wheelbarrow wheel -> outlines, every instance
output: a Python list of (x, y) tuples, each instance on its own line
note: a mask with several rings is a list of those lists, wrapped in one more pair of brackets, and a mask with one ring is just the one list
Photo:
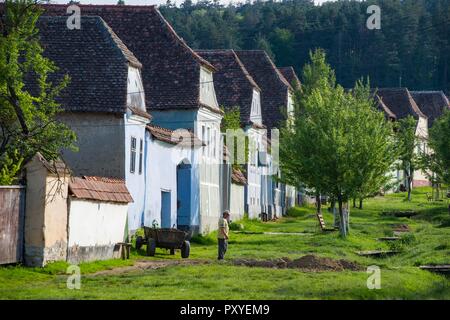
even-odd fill
[(141, 249), (143, 244), (144, 244), (144, 241), (142, 236), (138, 236), (136, 239), (136, 250), (140, 250)]
[(184, 258), (188, 258), (190, 254), (190, 242), (188, 241), (184, 241), (184, 242), (181, 249), (181, 257)]
[(147, 249), (147, 255), (150, 256), (154, 256), (156, 251), (156, 243), (154, 239), (150, 238), (149, 240), (148, 238)]

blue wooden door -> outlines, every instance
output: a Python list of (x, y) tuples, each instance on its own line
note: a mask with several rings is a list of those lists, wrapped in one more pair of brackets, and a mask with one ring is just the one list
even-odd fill
[(170, 192), (162, 191), (161, 194), (161, 227), (164, 228), (170, 228), (172, 227), (171, 222), (171, 194)]
[(185, 164), (180, 164), (177, 168), (177, 224), (178, 228), (184, 229), (189, 227), (191, 223), (191, 165)]

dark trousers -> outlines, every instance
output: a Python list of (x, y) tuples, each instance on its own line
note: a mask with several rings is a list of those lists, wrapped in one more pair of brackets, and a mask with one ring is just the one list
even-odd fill
[(223, 260), (224, 258), (224, 256), (227, 250), (228, 244), (227, 240), (223, 239), (218, 239), (218, 260)]

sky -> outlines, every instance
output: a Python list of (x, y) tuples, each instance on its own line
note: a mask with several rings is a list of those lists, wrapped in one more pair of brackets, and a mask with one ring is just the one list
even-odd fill
[[(148, 5), (161, 4), (166, 3), (166, 0), (125, 0), (125, 3), (131, 5)], [(79, 1), (83, 4), (117, 4), (118, 0), (77, 0)], [(231, 2), (237, 3), (238, 2), (242, 2), (245, 0), (220, 0), (221, 3), (226, 4), (230, 3)], [(53, 3), (64, 4), (68, 3), (70, 1), (68, 0), (51, 0)], [(314, 0), (316, 4), (319, 4), (325, 2), (330, 0)], [(172, 2), (178, 3), (178, 4), (183, 2), (183, 0), (172, 0)], [(193, 1), (196, 2), (196, 0)]]

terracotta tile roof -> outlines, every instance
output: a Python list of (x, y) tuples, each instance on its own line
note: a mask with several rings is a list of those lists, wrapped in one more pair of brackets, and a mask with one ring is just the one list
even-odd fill
[(62, 160), (61, 159), (53, 160), (50, 161), (45, 159), (45, 157), (39, 152), (33, 157), (36, 159), (40, 162), (42, 163), (42, 164), (50, 173), (59, 175), (64, 174), (68, 175), (70, 174), (70, 170), (66, 163)]
[(375, 101), (377, 107), (380, 111), (384, 112), (386, 118), (395, 120), (397, 118), (395, 114), (391, 111), (377, 94), (376, 93), (373, 97)]
[(417, 119), (421, 117), (427, 118), (426, 117), (419, 108), (414, 100), (411, 95), (407, 88), (380, 88), (376, 90), (376, 94), (380, 97), (382, 102), (395, 114), (397, 119), (401, 119), (406, 117), (410, 115)]
[(154, 125), (147, 125), (147, 130), (149, 131), (153, 138), (170, 144), (182, 146), (202, 146), (206, 144), (197, 137), (191, 131), (187, 129), (175, 130), (164, 128)]
[(197, 50), (196, 52), (213, 64), (217, 71), (214, 74), (214, 85), (217, 98), (219, 105), (229, 111), (234, 107), (240, 107), (241, 121), (243, 125), (250, 124), (250, 115), (254, 89), (260, 91), (259, 87), (250, 75), (241, 61), (233, 50)]
[[(40, 41), (44, 49), (44, 54), (58, 66), (59, 70), (50, 76), (50, 81), (59, 81), (66, 73), (71, 79), (69, 85), (62, 91), (61, 95), (57, 100), (66, 111), (77, 112), (98, 112), (125, 113), (127, 108), (127, 91), (128, 65), (139, 67), (140, 63), (121, 41), (100, 17), (81, 16), (82, 29), (78, 30), (68, 30), (66, 23), (67, 19), (63, 17), (54, 17), (42, 16), (37, 23), (39, 30)], [(28, 84), (33, 92), (38, 87), (29, 74)]]
[(73, 177), (69, 185), (69, 191), (72, 196), (79, 199), (94, 200), (119, 203), (125, 203), (134, 202), (125, 184), (125, 181), (121, 180), (98, 177), (86, 177), (88, 178)]
[(285, 78), (294, 89), (296, 89), (300, 88), (301, 84), (301, 83), (293, 67), (291, 66), (287, 67), (282, 67), (278, 68), (279, 70)]
[[(200, 70), (202, 66), (214, 72), (214, 67), (207, 61), (194, 52), (176, 33), (155, 6), (103, 5), (79, 5), (83, 15), (95, 15), (103, 18), (143, 64), (142, 73), (146, 96), (147, 110), (181, 109), (200, 108)], [(67, 5), (43, 5), (47, 14), (65, 16)], [(212, 106), (208, 106), (211, 110), (221, 113), (219, 109)]]
[(239, 169), (233, 168), (232, 171), (231, 177), (232, 183), (233, 183), (241, 185), (245, 185), (247, 184), (247, 180), (244, 175)]
[(442, 91), (411, 91), (411, 95), (419, 107), (422, 112), (428, 117), (428, 126), (431, 127), (436, 118), (440, 117), (443, 113), (444, 109), (450, 109), (450, 104), (449, 100), (446, 96)]
[(145, 111), (135, 107), (129, 107), (129, 108), (133, 115), (134, 114), (141, 117), (151, 120), (152, 118), (152, 116), (148, 113)]
[(261, 89), (261, 103), (263, 122), (268, 129), (271, 129), (278, 126), (280, 122), (284, 119), (281, 109), (286, 107), (288, 102), (288, 94), (289, 90), (292, 90), (291, 86), (274, 64), (265, 51), (257, 50), (237, 50), (236, 53), (239, 58), (243, 63), (245, 67)]

